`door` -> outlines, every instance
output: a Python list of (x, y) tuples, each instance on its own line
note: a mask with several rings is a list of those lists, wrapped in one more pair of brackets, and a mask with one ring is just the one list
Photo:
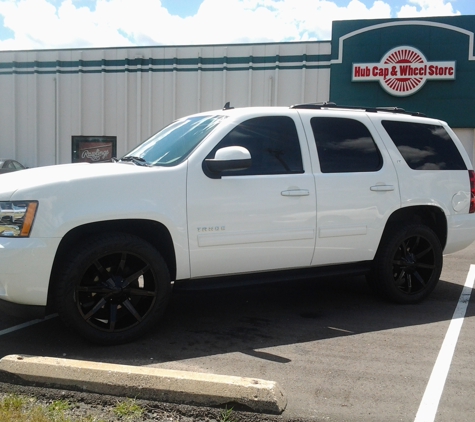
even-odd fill
[(247, 169), (222, 173), (220, 178), (209, 178), (203, 170), (203, 158), (192, 157), (189, 162), (187, 199), (190, 260), (192, 277), (232, 274), (307, 266), (311, 263), (315, 241), (316, 209), (315, 187), (308, 154), (302, 158), (301, 146), (307, 147), (300, 121), (290, 116), (264, 116), (246, 120), (238, 124), (226, 135), (211, 146), (206, 158), (213, 158), (218, 149), (230, 146), (245, 147), (251, 153), (252, 165)]
[(400, 207), (400, 199), (397, 175), (393, 164), (386, 149), (379, 139), (370, 121), (361, 113), (354, 113), (350, 118), (348, 114), (314, 115), (302, 113), (305, 129), (314, 136), (314, 141), (311, 145), (313, 156), (318, 158), (315, 164), (315, 179), (317, 194), (317, 234), (315, 254), (311, 264), (316, 265), (345, 263), (372, 260), (377, 249), (387, 220), (393, 211)]

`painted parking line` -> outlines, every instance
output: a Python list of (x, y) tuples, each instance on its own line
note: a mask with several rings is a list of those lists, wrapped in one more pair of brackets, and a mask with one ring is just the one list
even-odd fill
[(461, 329), (469, 302), (475, 279), (475, 265), (471, 265), (467, 278), (456, 308), (434, 367), (427, 386), (416, 416), (415, 422), (434, 422), (439, 403), (445, 384)]
[(54, 315), (49, 315), (43, 319), (37, 319), (8, 328), (0, 331), (0, 336), (8, 334), (31, 326), (45, 321), (56, 317), (58, 315), (56, 314), (52, 314)]

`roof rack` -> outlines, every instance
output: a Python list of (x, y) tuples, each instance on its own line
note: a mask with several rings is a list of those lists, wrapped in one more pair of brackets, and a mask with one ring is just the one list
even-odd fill
[(376, 107), (354, 106), (346, 106), (338, 105), (333, 102), (318, 102), (316, 103), (310, 103), (298, 104), (290, 106), (290, 108), (295, 109), (329, 109), (327, 108), (336, 109), (344, 109), (359, 110), (363, 110), (367, 112), (379, 112), (379, 111), (395, 113), (406, 114), (416, 116), (426, 117), (425, 113), (418, 112), (406, 111), (405, 109), (397, 107)]

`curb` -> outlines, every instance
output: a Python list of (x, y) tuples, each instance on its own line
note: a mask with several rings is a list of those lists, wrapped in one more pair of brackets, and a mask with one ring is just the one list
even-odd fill
[(142, 367), (57, 358), (22, 355), (9, 355), (0, 359), (0, 375), (10, 375), (8, 382), (74, 390), (78, 391), (136, 398), (141, 399), (184, 404), (208, 406), (224, 405), (230, 403), (238, 403), (246, 406), (256, 412), (264, 413), (281, 414), (286, 407), (287, 399), (279, 384), (273, 381), (250, 378), (162, 369), (151, 367)]

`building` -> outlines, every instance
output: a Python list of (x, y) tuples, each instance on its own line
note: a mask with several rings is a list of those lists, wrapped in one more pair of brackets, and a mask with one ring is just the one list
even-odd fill
[(120, 156), (176, 118), (192, 113), (220, 108), (229, 100), (232, 106), (289, 105), (297, 103), (331, 101), (342, 105), (392, 106), (420, 112), (447, 121), (454, 129), (474, 162), (475, 122), (475, 66), (474, 45), (475, 15), (418, 19), (358, 20), (333, 22), (332, 41), (227, 45), (135, 47), (129, 48), (11, 51), (0, 52), (0, 156), (14, 158), (30, 167), (81, 161), (110, 160), (111, 156)]

